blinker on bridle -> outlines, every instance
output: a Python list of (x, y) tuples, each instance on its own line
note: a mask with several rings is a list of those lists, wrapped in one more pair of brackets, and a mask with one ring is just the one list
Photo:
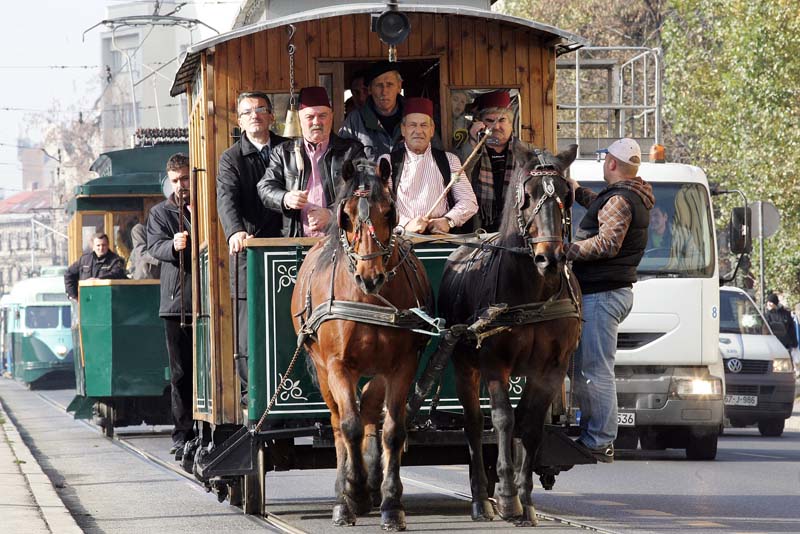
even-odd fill
[[(382, 257), (385, 266), (388, 262), (394, 248), (396, 236), (390, 231), (390, 237), (387, 244), (382, 243), (376, 234), (373, 222), (370, 217), (370, 206), (369, 197), (372, 191), (362, 183), (353, 192), (351, 198), (358, 198), (357, 211), (357, 219), (354, 225), (354, 234), (352, 242), (348, 240), (346, 230), (340, 227), (340, 240), (347, 257), (350, 271), (354, 273), (357, 261), (364, 261)], [(355, 249), (356, 245), (361, 242), (363, 226), (367, 227), (367, 232), (380, 251), (368, 254), (359, 254)], [(346, 203), (349, 199), (343, 199), (338, 210), (343, 211)]]
[[(518, 228), (527, 245), (532, 246), (537, 243), (548, 242), (563, 242), (569, 238), (571, 220), (564, 203), (555, 190), (554, 178), (561, 178), (561, 174), (552, 165), (539, 165), (529, 172), (527, 177), (518, 184), (516, 197), (517, 217)], [(553, 199), (557, 204), (560, 210), (562, 226), (562, 236), (553, 235), (530, 237), (528, 232), (536, 217), (548, 199)], [(534, 207), (530, 220), (526, 221), (523, 208), (525, 201), (525, 184), (536, 177), (541, 177), (543, 193)]]

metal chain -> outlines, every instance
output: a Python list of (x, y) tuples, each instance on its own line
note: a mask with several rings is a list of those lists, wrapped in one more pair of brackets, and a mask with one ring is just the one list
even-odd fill
[(255, 433), (259, 432), (267, 416), (270, 412), (277, 400), (279, 394), (284, 389), (284, 385), (287, 381), (292, 372), (298, 357), (303, 347), (302, 343), (299, 343), (297, 348), (291, 360), (289, 365), (267, 407), (254, 428)]
[(290, 88), (290, 102), (294, 104), (295, 97), (294, 92), (295, 88), (294, 67), (294, 62), (295, 46), (292, 42), (292, 39), (295, 32), (295, 25), (289, 25), (289, 34), (288, 41), (289, 43), (287, 49), (289, 57), (289, 66)]

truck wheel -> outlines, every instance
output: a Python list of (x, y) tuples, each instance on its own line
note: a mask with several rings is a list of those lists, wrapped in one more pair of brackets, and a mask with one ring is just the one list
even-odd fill
[(686, 455), (689, 460), (711, 460), (715, 459), (717, 453), (718, 437), (718, 428), (715, 427), (711, 429), (690, 429), (688, 436), (686, 448)]
[(778, 437), (782, 435), (785, 425), (785, 420), (781, 419), (768, 419), (766, 420), (762, 420), (758, 422), (758, 428), (761, 435), (765, 437)]

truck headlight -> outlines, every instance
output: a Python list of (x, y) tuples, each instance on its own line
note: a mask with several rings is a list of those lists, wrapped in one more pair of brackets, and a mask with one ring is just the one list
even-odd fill
[(788, 373), (794, 371), (791, 358), (778, 358), (773, 360), (772, 365), (772, 369), (774, 373)]
[(55, 349), (56, 354), (61, 357), (63, 357), (67, 354), (68, 350), (66, 346), (62, 345), (58, 345)]
[(687, 377), (685, 378), (673, 378), (671, 392), (679, 397), (694, 397), (703, 396), (711, 398), (715, 397), (720, 398), (722, 391), (722, 384), (720, 379), (714, 377), (702, 378), (697, 378)]

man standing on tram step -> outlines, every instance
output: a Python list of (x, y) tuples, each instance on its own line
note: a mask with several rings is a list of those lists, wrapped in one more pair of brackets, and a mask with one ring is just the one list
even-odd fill
[(425, 216), (451, 180), (451, 176), (462, 168), (457, 156), (430, 146), (435, 130), (433, 115), (433, 102), (425, 98), (408, 98), (405, 103), (401, 127), (404, 143), (391, 152), (392, 179), (400, 225), (408, 231), (416, 233), (451, 233), (470, 219), (477, 212), (478, 206), (471, 186), (463, 171), (458, 181), (435, 207), (430, 218)]
[(236, 270), (233, 256), (245, 252), (244, 241), (249, 238), (281, 237), (282, 219), (280, 214), (266, 208), (258, 197), (256, 186), (266, 170), (271, 151), (288, 139), (271, 132), (270, 127), (274, 120), (272, 102), (264, 92), (243, 92), (237, 98), (238, 123), (242, 131), (240, 139), (221, 155), (217, 177), (217, 210), (229, 246), (230, 290), (236, 299), (237, 305), (239, 339), (235, 364), (241, 385), (243, 405), (247, 403), (248, 351), (247, 294), (246, 255), (240, 254), (238, 261), (238, 295), (235, 295)]
[(339, 136), (346, 139), (355, 139), (364, 145), (366, 157), (375, 162), (382, 154), (389, 154), (398, 143), (401, 137), (400, 125), (404, 106), (404, 98), (400, 93), (402, 89), (402, 78), (397, 68), (397, 64), (384, 61), (373, 65), (368, 69), (364, 80), (370, 94), (364, 106), (349, 113), (339, 131)]
[(514, 113), (509, 92), (505, 90), (498, 90), (477, 96), (474, 103), (478, 118), (469, 129), (469, 139), (459, 150), (459, 156), (464, 162), (479, 141), (479, 134), (488, 127), (492, 129), (492, 133), (479, 152), (480, 155), (466, 170), (477, 198), (479, 209), (477, 216), (472, 221), (474, 229), (482, 228), (490, 232), (497, 232), (501, 223), (505, 194), (514, 173), (532, 157), (533, 147), (514, 135)]
[[(189, 246), (189, 238), (191, 226), (189, 181), (190, 177), (189, 157), (181, 152), (171, 156), (166, 164), (167, 177), (172, 188), (169, 198), (153, 207), (147, 219), (147, 249), (151, 256), (161, 262), (159, 315), (164, 321), (171, 376), (171, 405), (174, 427), (172, 434), (173, 444), (169, 454), (175, 454), (176, 461), (182, 459), (184, 442), (193, 439), (193, 346), (192, 331), (191, 254)], [(181, 269), (181, 255), (183, 259), (183, 273)], [(183, 232), (179, 220), (182, 216)], [(183, 317), (185, 324), (180, 324)]]
[(576, 241), (568, 246), (566, 257), (573, 262), (573, 270), (581, 285), (583, 326), (579, 345), (574, 355), (575, 370), (574, 391), (582, 413), (580, 423), (581, 433), (578, 441), (588, 448), (599, 462), (613, 463), (614, 452), (613, 443), (617, 436), (617, 403), (614, 366), (619, 324), (627, 317), (633, 305), (632, 285), (637, 279), (636, 271), (647, 244), (649, 219), (649, 210), (655, 205), (652, 187), (637, 175), (641, 159), (641, 149), (635, 140), (626, 138), (614, 142), (608, 147), (603, 166), (604, 180), (608, 186), (598, 194), (569, 179), (575, 195), (575, 200), (587, 209), (576, 235)]
[[(360, 142), (350, 139), (343, 139), (332, 133), (333, 112), (327, 92), (324, 87), (305, 87), (299, 93), (299, 114), (303, 138), (284, 143), (272, 151), (269, 164), (257, 187), (261, 201), (270, 209), (283, 213), (284, 237), (318, 237), (324, 235), (332, 216), (332, 209), (341, 180), (341, 172), (344, 161), (365, 157), (364, 149)], [(302, 161), (302, 173), (297, 161)]]
[(109, 239), (105, 233), (99, 232), (93, 235), (92, 251), (85, 253), (67, 269), (64, 276), (65, 290), (70, 300), (78, 300), (78, 280), (95, 279), (127, 279), (124, 263), (121, 257), (109, 249)]

